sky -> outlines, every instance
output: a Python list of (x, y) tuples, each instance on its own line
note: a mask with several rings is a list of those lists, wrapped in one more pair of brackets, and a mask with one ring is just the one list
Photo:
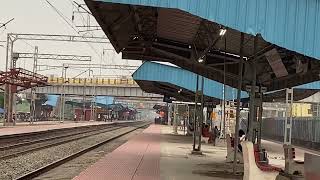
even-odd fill
[[(4, 28), (0, 28), (0, 70), (4, 71), (5, 67), (6, 49), (6, 42), (7, 33), (57, 34), (70, 35), (96, 36), (101, 37), (105, 36), (102, 30), (94, 31), (84, 34), (86, 32), (77, 32), (85, 29), (77, 26), (88, 26), (87, 20), (90, 19), (90, 26), (98, 25), (92, 16), (85, 13), (77, 13), (79, 10), (83, 12), (82, 8), (78, 9), (76, 4), (71, 0), (2, 0), (0, 8), (0, 23), (4, 23), (13, 18), (15, 19)], [(140, 65), (142, 61), (126, 60), (121, 59), (121, 54), (117, 54), (113, 49), (111, 44), (81, 43), (69, 42), (35, 41), (17, 40), (14, 44), (14, 52), (21, 53), (29, 52), (33, 53), (36, 45), (39, 49), (39, 53), (60, 54), (85, 55), (91, 56), (91, 62), (78, 62), (47, 60), (38, 60), (38, 65), (42, 65), (38, 73), (45, 75), (61, 76), (63, 63), (68, 64), (67, 76), (72, 78), (79, 75), (79, 77), (89, 77), (88, 70), (91, 64), (120, 65)], [(123, 75), (128, 76), (134, 71), (124, 69), (118, 70), (102, 68), (94, 68), (92, 77), (104, 77), (119, 76)], [(33, 59), (19, 59), (16, 66), (32, 70)], [(82, 0), (76, 0), (77, 3), (85, 5)], [(54, 8), (64, 17), (63, 18), (56, 12)], [(49, 66), (62, 66), (58, 68)], [(74, 13), (74, 21), (71, 20)], [(84, 65), (72, 65), (70, 64), (80, 64)], [(50, 6), (51, 3), (54, 7)]]

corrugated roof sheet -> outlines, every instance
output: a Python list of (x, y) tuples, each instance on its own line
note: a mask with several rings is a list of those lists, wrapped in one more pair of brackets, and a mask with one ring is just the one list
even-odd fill
[[(197, 74), (180, 68), (152, 62), (145, 62), (134, 72), (133, 77), (134, 80), (150, 81), (161, 82), (169, 83), (194, 92), (196, 91)], [(212, 97), (219, 99), (222, 99), (223, 95), (222, 92), (223, 84), (206, 78), (204, 80), (204, 95)], [(236, 89), (226, 85), (226, 100), (231, 100), (236, 98)], [(246, 92), (242, 92), (241, 98), (249, 97)], [(199, 87), (201, 87), (201, 80), (202, 76), (199, 76)]]
[(202, 19), (198, 17), (187, 13), (182, 13), (182, 11), (170, 11), (166, 9), (162, 9), (158, 11), (158, 12), (157, 33), (159, 36), (168, 39), (172, 39), (178, 41), (184, 42), (186, 39), (186, 43), (192, 43), (194, 37), (198, 30), (198, 27)]
[(149, 6), (171, 8), (177, 8), (209, 20), (237, 30), (254, 35), (260, 33), (265, 40), (269, 42), (296, 52), (316, 58), (320, 59), (320, 0), (99, 0), (105, 2), (110, 2), (128, 4)]

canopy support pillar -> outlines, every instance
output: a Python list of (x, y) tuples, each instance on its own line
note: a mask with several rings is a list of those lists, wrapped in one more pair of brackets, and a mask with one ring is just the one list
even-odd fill
[(248, 89), (246, 90), (250, 91), (249, 98), (250, 98), (249, 103), (249, 109), (248, 128), (248, 132), (247, 136), (248, 140), (254, 143), (255, 141), (255, 136), (254, 131), (256, 123), (257, 117), (256, 118), (257, 113), (255, 104), (256, 96), (256, 60), (257, 44), (258, 38), (256, 35), (254, 38), (254, 56), (250, 63), (251, 63), (251, 67), (252, 71), (251, 76), (251, 87)]
[(236, 113), (236, 117), (235, 134), (234, 152), (233, 167), (233, 172), (235, 175), (236, 171), (237, 157), (238, 152), (239, 136), (239, 132), (238, 134), (239, 129), (240, 119), (240, 107), (241, 91), (242, 87), (243, 63), (243, 47), (244, 37), (244, 33), (241, 33), (240, 48), (240, 54), (239, 71), (238, 73), (239, 77), (237, 93), (237, 102)]
[(178, 129), (177, 125), (177, 121), (178, 109), (178, 104), (174, 104), (174, 109), (173, 116), (174, 120), (173, 125), (173, 134), (178, 134), (177, 128)]
[(285, 159), (285, 173), (292, 174), (293, 156), (292, 150), (293, 151), (291, 143), (292, 135), (292, 115), (293, 97), (293, 89), (291, 88), (287, 88), (286, 91), (286, 113), (284, 125), (285, 129), (284, 140), (284, 146), (283, 144)]

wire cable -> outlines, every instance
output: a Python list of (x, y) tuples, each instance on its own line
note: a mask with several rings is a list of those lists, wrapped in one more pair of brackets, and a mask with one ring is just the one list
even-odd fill
[[(48, 1), (50, 0), (45, 0), (54, 11), (69, 25), (78, 35), (82, 36), (82, 38), (86, 38), (86, 37), (80, 34), (78, 29), (77, 28), (73, 26), (73, 24), (69, 22), (68, 18), (63, 15), (64, 14), (60, 12), (53, 4)], [(101, 59), (100, 55), (96, 49), (88, 42), (87, 43), (94, 52), (96, 53), (97, 57), (100, 57)], [(122, 68), (120, 69), (125, 70), (127, 69), (123, 69)], [(112, 62), (114, 62), (113, 60), (112, 58)], [(91, 34), (93, 35), (92, 31)], [(130, 72), (129, 69), (128, 72)]]
[[(54, 5), (47, 0), (45, 0), (54, 11), (62, 18), (64, 22), (68, 24), (78, 35), (82, 36), (82, 38), (86, 39), (84, 38), (87, 38), (83, 36), (78, 32), (77, 28), (76, 28), (69, 22), (68, 18), (63, 15)], [(87, 43), (90, 47), (96, 54), (99, 58), (99, 54), (95, 48), (88, 42)]]

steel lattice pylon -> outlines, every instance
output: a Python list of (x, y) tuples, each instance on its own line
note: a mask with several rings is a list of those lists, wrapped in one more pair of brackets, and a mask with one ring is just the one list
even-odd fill
[[(14, 43), (19, 40), (25, 40), (48, 41), (71, 42), (99, 43), (111, 43), (106, 37), (94, 37), (71, 35), (61, 35), (39, 34), (21, 34), (9, 33), (7, 36), (7, 46), (5, 72), (1, 72), (4, 77), (2, 77), (5, 85), (5, 119), (4, 124), (8, 123), (10, 125), (14, 125), (15, 123), (13, 119), (13, 111), (14, 91), (17, 81), (14, 76), (15, 72), (17, 56), (13, 51), (14, 47)], [(37, 59), (39, 59), (39, 53), (35, 53), (33, 54), (19, 54), (20, 58), (24, 57), (25, 58), (29, 57), (34, 58), (34, 66), (33, 75), (36, 76), (37, 65), (36, 64)], [(17, 84), (27, 87), (33, 87), (33, 84), (28, 85), (27, 82), (35, 80), (26, 78), (29, 79), (25, 83), (22, 81)], [(73, 56), (56, 56), (56, 58), (61, 59), (69, 59), (76, 58)], [(44, 58), (50, 58), (54, 56), (53, 54), (46, 54)], [(18, 75), (15, 77), (19, 80), (24, 79)], [(89, 58), (87, 57), (80, 57), (78, 56), (81, 60)], [(19, 71), (20, 74), (23, 71)]]

